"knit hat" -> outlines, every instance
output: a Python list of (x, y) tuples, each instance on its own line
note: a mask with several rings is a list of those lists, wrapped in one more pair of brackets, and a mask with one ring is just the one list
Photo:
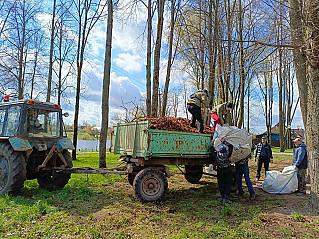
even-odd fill
[(222, 153), (225, 153), (227, 149), (226, 148), (222, 143), (219, 147), (219, 151)]
[(208, 97), (208, 90), (206, 89), (203, 90), (204, 92)]
[(227, 102), (226, 107), (229, 108), (233, 108), (233, 104), (231, 102)]

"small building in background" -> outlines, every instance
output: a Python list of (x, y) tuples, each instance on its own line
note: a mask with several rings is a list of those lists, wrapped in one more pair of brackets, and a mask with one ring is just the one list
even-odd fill
[[(269, 143), (272, 145), (270, 146), (279, 147), (280, 147), (279, 127), (279, 123), (277, 123), (271, 130), (271, 139)], [(291, 137), (290, 148), (294, 147), (293, 146), (293, 144), (292, 140), (293, 140), (298, 137), (304, 139), (305, 135), (305, 133), (304, 129), (298, 128), (296, 129), (291, 129)], [(264, 132), (264, 133), (256, 135), (256, 138), (253, 140), (254, 144), (259, 144), (257, 143), (261, 142), (261, 137), (263, 136), (267, 137), (267, 131)], [(286, 138), (287, 140), (287, 135)], [(285, 130), (286, 132), (286, 129)]]

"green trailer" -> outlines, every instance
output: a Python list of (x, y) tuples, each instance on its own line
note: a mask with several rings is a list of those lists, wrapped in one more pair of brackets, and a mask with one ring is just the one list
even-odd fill
[(111, 138), (111, 152), (122, 155), (120, 160), (126, 162), (126, 169), (128, 176), (128, 181), (134, 188), (136, 194), (143, 202), (155, 201), (161, 198), (167, 189), (167, 177), (170, 177), (169, 169), (166, 165), (185, 165), (183, 172), (187, 181), (191, 183), (198, 183), (203, 174), (203, 165), (215, 164), (215, 158), (210, 149), (211, 135), (205, 134), (169, 131), (150, 129), (148, 120), (138, 122), (118, 124), (113, 127)]

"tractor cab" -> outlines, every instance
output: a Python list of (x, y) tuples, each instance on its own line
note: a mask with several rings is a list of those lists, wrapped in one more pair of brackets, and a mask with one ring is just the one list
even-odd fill
[[(11, 193), (16, 192), (23, 187), (24, 180), (37, 178), (40, 185), (47, 188), (56, 187), (62, 187), (68, 182), (70, 175), (56, 173), (49, 169), (56, 168), (68, 168), (72, 167), (72, 162), (70, 154), (68, 150), (74, 148), (71, 140), (67, 138), (63, 128), (63, 115), (60, 106), (55, 104), (33, 100), (19, 100), (17, 101), (8, 101), (0, 104), (0, 194)], [(15, 166), (19, 163), (19, 167)]]

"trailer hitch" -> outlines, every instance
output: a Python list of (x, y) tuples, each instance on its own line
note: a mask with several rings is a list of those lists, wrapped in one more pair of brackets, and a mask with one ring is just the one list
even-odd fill
[(63, 168), (67, 166), (68, 165), (63, 155), (56, 144), (51, 148), (51, 149), (49, 153), (46, 157), (42, 164), (38, 166), (38, 170), (40, 170), (44, 168), (46, 168), (47, 164), (51, 158), (52, 158), (54, 154), (57, 154), (60, 158), (64, 165), (60, 166)]

